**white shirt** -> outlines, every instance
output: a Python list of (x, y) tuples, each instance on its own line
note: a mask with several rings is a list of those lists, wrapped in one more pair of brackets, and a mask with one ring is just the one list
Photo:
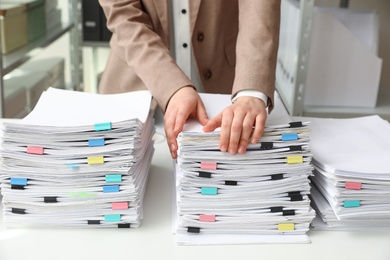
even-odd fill
[[(199, 92), (203, 92), (203, 89), (199, 74), (197, 71), (193, 55), (191, 44), (189, 9), (189, 0), (169, 0), (169, 8), (171, 23), (171, 34), (171, 52), (178, 65), (191, 80)], [(249, 96), (256, 97), (264, 101), (267, 106), (268, 102), (268, 97), (263, 93), (256, 90), (242, 90), (237, 93), (232, 100), (233, 104), (240, 96)]]
[(183, 71), (191, 80), (198, 91), (199, 92), (203, 92), (203, 89), (199, 74), (196, 67), (194, 60), (193, 55), (191, 44), (190, 26), (189, 11), (189, 2), (185, 0), (171, 0), (167, 1), (172, 5), (170, 8), (170, 12), (171, 26), (171, 52), (174, 56), (176, 62)]

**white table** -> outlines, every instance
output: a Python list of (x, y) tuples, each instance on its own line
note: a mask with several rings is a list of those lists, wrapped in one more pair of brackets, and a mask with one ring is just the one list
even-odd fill
[[(237, 260), (260, 259), (307, 260), (337, 259), (348, 260), (390, 260), (390, 232), (351, 232), (329, 231), (310, 231), (311, 244), (232, 245), (226, 246), (177, 246), (171, 229), (172, 217), (172, 170), (173, 166), (166, 143), (161, 134), (158, 139), (155, 145), (156, 149), (153, 160), (144, 203), (144, 218), (141, 226), (137, 229), (6, 229), (2, 223), (0, 215), (0, 260), (37, 259), (49, 260), (62, 259), (73, 260), (106, 259), (177, 259), (184, 260), (233, 259)], [(157, 127), (157, 132), (162, 133), (161, 127)]]

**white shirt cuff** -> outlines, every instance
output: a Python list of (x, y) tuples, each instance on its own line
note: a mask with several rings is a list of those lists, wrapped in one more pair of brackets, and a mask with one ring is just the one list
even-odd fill
[(268, 105), (268, 97), (263, 93), (259, 91), (255, 90), (241, 90), (236, 94), (232, 100), (232, 104), (233, 103), (240, 97), (244, 96), (248, 96), (255, 97), (260, 99), (264, 102), (267, 107)]

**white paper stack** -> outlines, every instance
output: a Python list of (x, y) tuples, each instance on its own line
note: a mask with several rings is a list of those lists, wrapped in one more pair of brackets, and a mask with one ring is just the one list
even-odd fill
[(153, 117), (150, 112), (151, 96), (148, 91), (109, 95), (102, 95), (55, 89), (51, 88), (44, 92), (34, 110), (25, 118), (18, 123), (8, 122), (4, 123), (2, 142), (1, 185), (4, 209), (4, 221), (7, 226), (81, 227), (117, 227), (122, 228), (139, 227), (142, 217), (142, 203), (152, 156), (154, 151), (152, 137), (154, 133)]
[[(178, 137), (179, 150), (176, 168), (176, 203), (177, 207), (175, 229), (178, 244), (239, 244), (262, 243), (299, 243), (310, 242), (306, 233), (314, 216), (314, 210), (311, 209), (309, 200), (310, 186), (308, 177), (312, 174), (311, 155), (309, 147), (309, 122), (295, 122), (291, 123), (277, 96), (276, 110), (272, 112), (267, 121), (267, 126), (263, 135), (257, 144), (250, 144), (245, 154), (230, 155), (219, 150), (219, 129), (210, 133), (204, 133), (197, 122), (191, 121), (186, 124), (184, 130)], [(230, 104), (230, 95), (201, 94), (202, 98), (210, 118)]]
[(317, 210), (317, 217), (313, 223), (313, 227), (317, 229), (344, 230), (363, 230), (367, 229), (390, 230), (390, 124), (378, 116), (345, 119), (304, 118), (310, 120), (312, 130), (310, 134), (311, 144), (311, 149), (313, 153), (314, 176), (311, 178), (313, 183), (312, 194), (313, 207)]

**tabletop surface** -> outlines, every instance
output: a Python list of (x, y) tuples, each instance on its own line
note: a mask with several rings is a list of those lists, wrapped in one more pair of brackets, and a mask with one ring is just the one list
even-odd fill
[(165, 140), (162, 128), (157, 119), (157, 132), (155, 136), (155, 152), (152, 162), (144, 203), (144, 216), (141, 226), (136, 229), (37, 229), (7, 229), (2, 222), (2, 218), (0, 213), (0, 260), (37, 259), (175, 259), (296, 259), (304, 260), (311, 259), (351, 259), (390, 260), (390, 232), (382, 232), (310, 231), (308, 233), (311, 239), (311, 244), (278, 244), (199, 246), (177, 246), (175, 240), (175, 236), (172, 231), (172, 218), (173, 164)]

